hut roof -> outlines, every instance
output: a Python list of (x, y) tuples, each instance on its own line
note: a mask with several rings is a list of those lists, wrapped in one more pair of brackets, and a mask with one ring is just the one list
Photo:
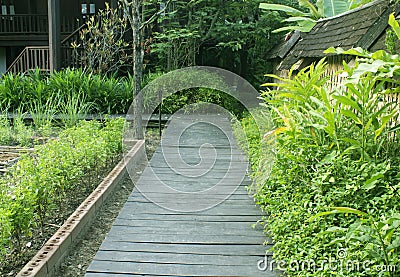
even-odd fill
[(288, 41), (284, 44), (271, 52), (270, 58), (278, 58), (283, 59), (278, 68), (279, 70), (288, 69), (293, 65), (304, 59), (313, 59), (320, 58), (325, 56), (324, 51), (330, 47), (340, 47), (346, 50), (355, 47), (361, 47), (368, 50), (377, 40), (386, 29), (388, 25), (388, 17), (393, 11), (397, 14), (400, 10), (398, 5), (391, 5), (388, 0), (377, 0), (350, 11), (334, 17), (319, 20), (312, 30), (308, 33), (302, 33), (297, 35), (298, 37), (296, 41)]

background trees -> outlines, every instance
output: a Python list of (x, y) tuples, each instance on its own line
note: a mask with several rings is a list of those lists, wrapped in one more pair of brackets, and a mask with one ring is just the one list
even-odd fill
[[(221, 67), (241, 75), (257, 86), (262, 83), (261, 77), (269, 70), (268, 65), (265, 61), (269, 51), (280, 39), (281, 35), (272, 34), (272, 30), (282, 26), (282, 19), (280, 14), (276, 12), (264, 12), (259, 9), (260, 0), (253, 1), (239, 0), (193, 0), (189, 1), (171, 0), (163, 1), (151, 0), (139, 3), (140, 7), (136, 17), (140, 17), (140, 34), (142, 38), (134, 44), (140, 43), (140, 51), (143, 55), (143, 66), (144, 74), (151, 72), (167, 72), (175, 69), (193, 65), (200, 65)], [(132, 11), (133, 1), (121, 0), (117, 11), (108, 9), (98, 17), (90, 20), (87, 30), (82, 30), (81, 45), (90, 52), (82, 57), (92, 70), (104, 73), (112, 73), (116, 70), (126, 69), (133, 59), (132, 44), (135, 36), (131, 30), (134, 17)], [(289, 0), (278, 0), (273, 3), (290, 4)], [(105, 52), (97, 45), (100, 43), (107, 45)], [(98, 60), (103, 59), (103, 67), (99, 69)], [(112, 44), (113, 36), (118, 43)], [(123, 33), (125, 41), (120, 41)], [(297, 2), (293, 5), (298, 8)]]

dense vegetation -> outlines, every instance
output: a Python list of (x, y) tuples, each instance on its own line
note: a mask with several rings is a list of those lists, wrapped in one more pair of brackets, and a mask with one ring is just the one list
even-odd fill
[[(283, 18), (278, 12), (263, 12), (258, 7), (261, 1), (240, 1), (230, 0), (226, 1), (200, 0), (198, 1), (167, 1), (160, 3), (156, 1), (149, 1), (143, 2), (142, 15), (143, 24), (141, 28), (143, 36), (143, 67), (144, 73), (155, 72), (166, 72), (183, 67), (196, 65), (205, 66), (214, 66), (226, 69), (241, 75), (257, 87), (262, 83), (262, 77), (264, 73), (270, 70), (269, 64), (265, 63), (268, 53), (283, 38), (278, 35), (272, 34), (272, 30), (281, 27)], [(92, 19), (85, 30), (81, 34), (81, 40), (74, 43), (75, 48), (82, 44), (85, 51), (82, 55), (82, 59), (88, 68), (94, 72), (108, 74), (117, 71), (125, 73), (132, 70), (132, 51), (130, 47), (132, 37), (128, 18), (118, 16), (124, 13), (122, 4), (117, 12), (107, 8), (100, 16)], [(272, 2), (299, 7), (298, 3), (288, 0), (276, 0)]]
[[(79, 69), (67, 69), (47, 76), (37, 71), (14, 76), (10, 74), (5, 76), (0, 81), (0, 127), (3, 131), (0, 135), (0, 143), (18, 143), (19, 138), (13, 138), (12, 134), (7, 131), (12, 124), (15, 130), (20, 126), (26, 134), (34, 133), (29, 126), (24, 126), (20, 124), (29, 115), (31, 116), (38, 135), (49, 135), (56, 120), (60, 126), (73, 127), (80, 119), (84, 118), (89, 114), (105, 115), (110, 114), (126, 114), (133, 100), (133, 79), (129, 77), (122, 77), (104, 76)], [(224, 107), (237, 114), (241, 112), (241, 107), (232, 97), (216, 90), (204, 88), (194, 88), (171, 95), (163, 101), (162, 109), (163, 113), (171, 114), (188, 105), (200, 102), (210, 102)], [(152, 112), (150, 104), (158, 101), (158, 92), (144, 94), (144, 113)], [(143, 88), (148, 83), (161, 76), (163, 73), (149, 73), (144, 76), (142, 84)], [(209, 77), (224, 85), (222, 78), (214, 75)], [(11, 121), (7, 120), (7, 114), (15, 114), (15, 119)], [(199, 78), (207, 78), (207, 76), (199, 76)], [(189, 76), (182, 76), (183, 80)], [(26, 145), (26, 141), (21, 143)]]
[(100, 123), (81, 121), (77, 126), (61, 131), (57, 139), (49, 141), (43, 145), (35, 146), (35, 151), (31, 154), (24, 154), (20, 160), (0, 179), (0, 272), (7, 272), (24, 260), (24, 255), (33, 243), (40, 245), (42, 243), (41, 238), (49, 227), (60, 225), (79, 204), (82, 199), (90, 193), (98, 183), (103, 171), (109, 169), (122, 151), (122, 144), (121, 140), (124, 123), (124, 119), (106, 120), (103, 127)]
[(0, 111), (18, 112), (22, 113), (29, 112), (33, 114), (40, 113), (48, 115), (59, 113), (65, 113), (84, 114), (89, 113), (112, 114), (126, 113), (132, 101), (131, 82), (131, 78), (118, 78), (111, 76), (108, 77), (89, 73), (79, 69), (67, 69), (62, 71), (53, 73), (49, 76), (43, 74), (39, 71), (34, 71), (27, 74), (20, 74), (15, 76), (11, 74), (4, 76), (0, 82)]
[[(325, 75), (326, 64), (324, 60), (308, 67), (295, 74), (291, 71), (288, 79), (270, 76), (279, 79), (279, 83), (264, 84), (270, 88), (261, 95), (271, 113), (275, 127), (263, 137), (263, 142), (269, 142), (276, 152), (272, 171), (265, 170), (265, 164), (272, 164), (273, 159), (260, 149), (261, 138), (251, 117), (242, 120), (250, 143), (250, 156), (256, 184), (255, 198), (267, 215), (260, 222), (266, 226), (266, 232), (275, 240), (274, 255), (278, 265), (290, 276), (397, 276), (400, 246), (400, 178), (399, 139), (398, 134), (400, 109), (397, 101), (400, 59), (398, 55), (391, 55), (382, 50), (372, 54), (359, 48), (347, 51), (331, 48), (327, 52), (357, 56), (358, 60), (353, 68), (344, 62), (344, 71), (340, 74), (348, 74), (344, 85), (330, 89), (329, 76)], [(391, 24), (400, 38), (400, 27), (391, 15)]]

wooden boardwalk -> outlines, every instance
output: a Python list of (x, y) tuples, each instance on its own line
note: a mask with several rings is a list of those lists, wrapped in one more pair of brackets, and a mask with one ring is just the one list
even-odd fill
[(113, 226), (86, 272), (87, 277), (100, 276), (279, 276), (277, 271), (261, 271), (258, 265), (265, 266), (260, 260), (265, 260), (265, 252), (270, 245), (263, 245), (266, 238), (259, 226), (256, 230), (252, 226), (263, 214), (247, 194), (245, 187), (251, 182), (245, 175), (248, 165), (246, 157), (239, 149), (233, 137), (229, 121), (226, 117), (221, 115), (193, 116), (176, 116), (171, 120), (160, 145), (138, 182), (135, 189), (117, 218)]

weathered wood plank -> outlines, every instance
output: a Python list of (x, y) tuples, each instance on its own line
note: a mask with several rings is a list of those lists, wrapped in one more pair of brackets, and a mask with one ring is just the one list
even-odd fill
[(165, 242), (177, 244), (227, 244), (250, 245), (250, 244), (257, 245), (262, 245), (265, 241), (265, 237), (262, 233), (257, 236), (248, 236), (244, 233), (240, 235), (230, 235), (230, 236), (223, 234), (198, 235), (186, 234), (165, 234), (158, 232), (151, 233), (145, 234), (141, 233), (137, 233), (129, 228), (118, 226), (113, 226), (108, 234), (108, 238), (114, 241), (143, 242), (141, 243), (158, 243)]
[(170, 214), (141, 214), (140, 217), (134, 214), (129, 213), (125, 214), (121, 214), (118, 218), (123, 219), (134, 220), (135, 222), (144, 221), (157, 221), (161, 224), (164, 224), (164, 221), (173, 221), (190, 222), (194, 220), (197, 222), (242, 222), (255, 223), (261, 217), (256, 215), (243, 215), (239, 216), (235, 215), (226, 215), (222, 217), (219, 215), (203, 215), (195, 217), (194, 219), (193, 214), (186, 213), (176, 214), (178, 213)]
[[(143, 213), (160, 214), (172, 214), (183, 213), (178, 211), (172, 211), (168, 209), (169, 205), (172, 205), (178, 209), (181, 207), (183, 208), (187, 207), (188, 203), (175, 203), (169, 202), (165, 203), (165, 207), (161, 207), (152, 203), (134, 202), (127, 202), (125, 206), (122, 211), (131, 214), (138, 215)], [(261, 210), (257, 209), (251, 205), (235, 207), (228, 207), (224, 205), (218, 205), (213, 208), (201, 211), (195, 212), (191, 212), (194, 219), (198, 215), (218, 215), (222, 216), (237, 215), (239, 216), (244, 215), (257, 215), (262, 216), (263, 214)], [(207, 208), (207, 205), (212, 205), (212, 202), (205, 202), (204, 204), (192, 203), (193, 207)]]
[(235, 255), (258, 256), (264, 253), (271, 248), (271, 245), (223, 245), (201, 244), (183, 244), (149, 243), (120, 242), (119, 242), (106, 240), (101, 246), (99, 251), (110, 251), (133, 252), (167, 253), (194, 254), (216, 255), (235, 256)]
[(220, 265), (193, 265), (181, 264), (145, 263), (123, 262), (106, 261), (108, 262), (94, 260), (87, 270), (91, 273), (106, 272), (110, 272), (111, 274), (130, 274), (134, 275), (139, 274), (155, 276), (231, 276), (249, 276), (256, 277), (260, 276), (267, 277), (276, 276), (275, 272), (267, 271), (260, 271), (255, 263), (255, 266), (241, 265), (232, 266)]
[(118, 219), (113, 226), (128, 230), (133, 233), (150, 233), (157, 232), (165, 234), (191, 234), (195, 235), (200, 234), (213, 234), (217, 228), (221, 234), (225, 235), (237, 235), (237, 236), (245, 234), (249, 236), (259, 236), (264, 237), (262, 230), (256, 229), (252, 229), (250, 225), (244, 224), (228, 224), (224, 225), (220, 223), (213, 223), (213, 224), (201, 222), (192, 224), (188, 223), (185, 224), (185, 228), (182, 228), (182, 225), (175, 221), (171, 221), (160, 226), (150, 224), (147, 222), (143, 224), (137, 224), (133, 225), (129, 220)]
[(259, 253), (261, 254), (255, 256), (245, 255), (235, 255), (231, 256), (225, 255), (218, 255), (196, 254), (192, 253), (191, 255), (179, 253), (164, 253), (142, 252), (123, 252), (116, 250), (118, 251), (100, 251), (96, 258), (97, 261), (110, 261), (148, 263), (152, 263), (156, 264), (160, 263), (167, 264), (204, 265), (211, 265), (242, 266), (250, 266), (248, 267), (256, 266), (258, 261), (264, 259), (265, 255), (264, 251)]
[(146, 228), (150, 230), (154, 229), (158, 229), (161, 231), (165, 230), (169, 230), (174, 232), (178, 232), (183, 230), (207, 233), (210, 231), (214, 231), (217, 229), (225, 234), (243, 234), (243, 232), (257, 232), (258, 235), (263, 229), (261, 225), (257, 225), (257, 226), (253, 228), (251, 223), (245, 222), (202, 222), (192, 221), (185, 223), (185, 229), (181, 227), (182, 222), (176, 221), (163, 222), (163, 224), (156, 222), (152, 221), (134, 222), (131, 220), (117, 218), (113, 225), (118, 226), (130, 226), (133, 228)]

